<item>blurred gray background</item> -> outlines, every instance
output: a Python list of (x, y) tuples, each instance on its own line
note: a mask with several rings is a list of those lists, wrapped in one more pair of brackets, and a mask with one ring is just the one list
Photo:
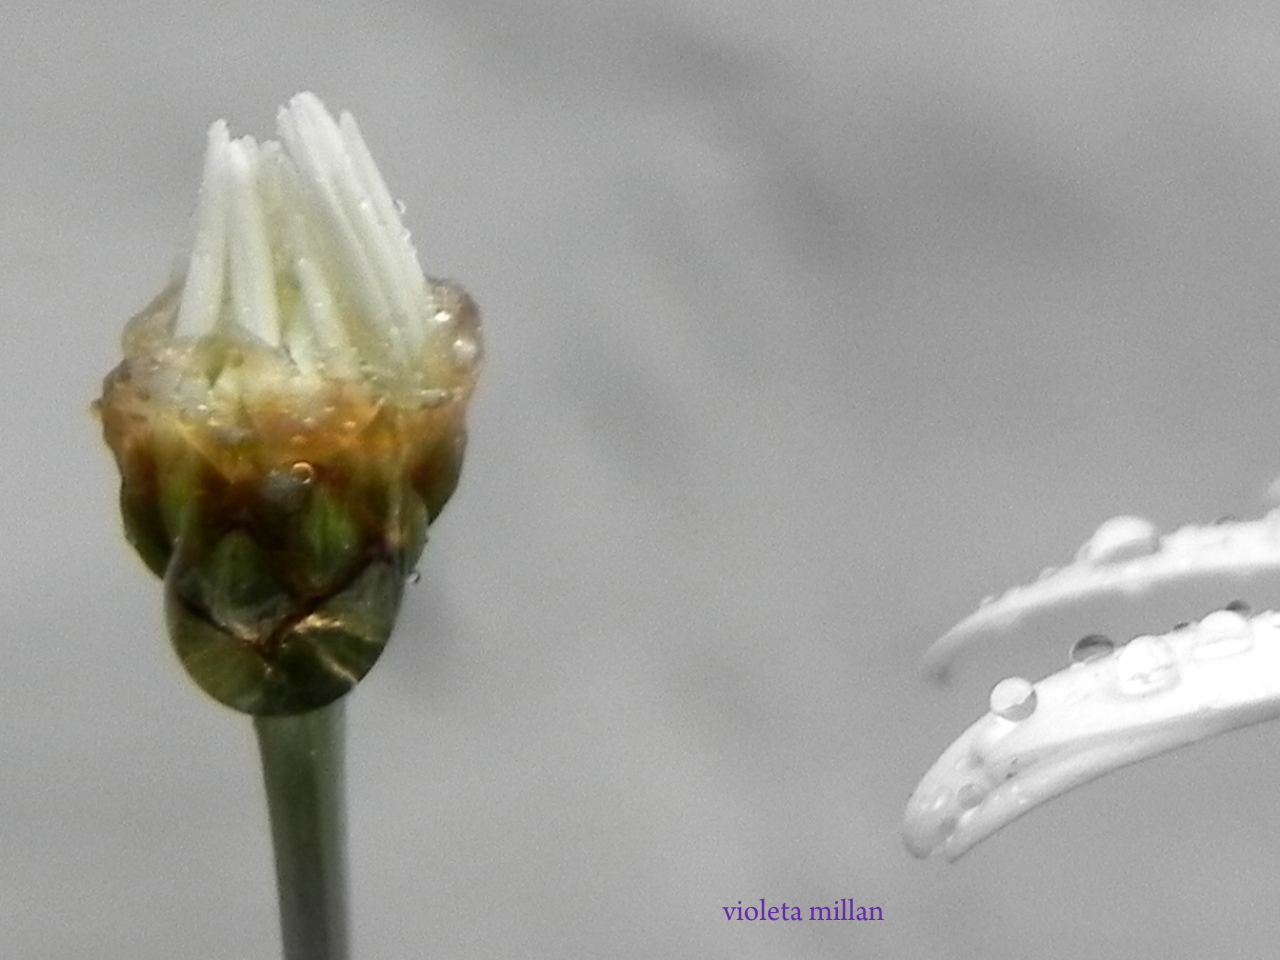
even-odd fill
[[(1028, 669), (1013, 651), (936, 690), (917, 679), (919, 653), (981, 598), (1065, 560), (1103, 518), (1134, 510), (1164, 526), (1260, 511), (1259, 494), (1279, 468), (1280, 348), (1280, 15), (1264, 3), (999, 2), (443, 0), (429, 3), (232, 2), (198, 3), (7, 2), (0, 16), (0, 223), (0, 432), (3, 442), (0, 608), (0, 944), (6, 957), (269, 958), (279, 956), (273, 878), (251, 726), (198, 693), (178, 667), (163, 633), (160, 588), (125, 545), (115, 507), (116, 473), (87, 407), (118, 356), (121, 324), (160, 289), (194, 203), (207, 123), (226, 116), (235, 134), (273, 135), (275, 109), (301, 88), (356, 114), (432, 273), (461, 278), (484, 308), (489, 351), (463, 484), (437, 527), (391, 649), (349, 704), (356, 958), (1179, 958), (1265, 956), (1278, 940), (1277, 730), (1261, 727), (1117, 774), (1027, 817), (952, 867), (911, 860), (898, 840), (901, 807), (922, 771), (984, 707), (993, 680)], [(884, 909), (883, 923), (728, 923), (721, 906), (760, 899), (809, 905), (847, 897)]]

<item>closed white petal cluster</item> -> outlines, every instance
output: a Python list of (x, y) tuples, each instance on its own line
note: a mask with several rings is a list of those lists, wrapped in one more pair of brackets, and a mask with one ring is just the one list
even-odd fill
[(155, 356), (161, 339), (175, 357), (190, 343), (238, 343), (244, 350), (220, 351), (211, 363), (205, 350), (201, 373), (214, 398), (283, 385), (263, 381), (286, 379), (291, 393), (319, 380), (370, 378), (442, 403), (451, 399), (451, 388), (471, 382), (480, 351), (477, 315), (467, 295), (452, 284), (425, 278), (407, 229), (351, 114), (343, 113), (336, 122), (315, 95), (302, 92), (277, 114), (278, 141), (257, 142), (253, 137), (230, 138), (225, 121), (212, 124), (191, 241), (174, 285), (142, 316), (131, 334), (138, 347), (131, 352)]

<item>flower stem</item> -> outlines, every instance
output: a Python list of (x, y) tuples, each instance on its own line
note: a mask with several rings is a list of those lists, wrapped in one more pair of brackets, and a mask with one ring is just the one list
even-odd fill
[(284, 960), (347, 960), (348, 942), (342, 699), (318, 710), (295, 716), (260, 716), (253, 718), (260, 748), (275, 854)]

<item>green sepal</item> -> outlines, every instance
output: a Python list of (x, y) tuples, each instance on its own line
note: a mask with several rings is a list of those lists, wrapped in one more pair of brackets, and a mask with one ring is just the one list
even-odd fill
[(291, 529), (290, 543), (281, 559), (290, 579), (308, 594), (318, 592), (348, 575), (360, 559), (363, 543), (361, 532), (349, 509), (335, 493), (323, 485), (318, 485), (310, 491), (309, 501), (302, 509)]
[[(403, 582), (396, 563), (372, 562), (330, 599), (252, 639), (232, 631), (227, 623), (218, 623), (175, 588), (166, 589), (171, 641), (185, 669), (204, 691), (233, 709), (259, 716), (303, 713), (323, 707), (347, 693), (373, 667), (390, 637), (402, 596)], [(230, 596), (259, 598), (255, 588), (232, 584), (228, 597), (220, 601), (217, 608), (228, 612), (244, 608), (231, 601)], [(240, 571), (253, 570), (244, 564), (240, 546), (231, 551), (241, 560)], [(222, 560), (219, 570), (233, 566)]]

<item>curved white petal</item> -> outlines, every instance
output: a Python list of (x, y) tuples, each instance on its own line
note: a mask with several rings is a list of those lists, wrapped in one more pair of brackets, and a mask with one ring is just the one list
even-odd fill
[(1063, 568), (1046, 570), (1036, 582), (1014, 588), (986, 602), (936, 641), (925, 654), (923, 668), (929, 678), (943, 681), (962, 651), (976, 642), (996, 636), (1047, 637), (1060, 644), (1102, 627), (1119, 635), (1131, 634), (1152, 623), (1166, 625), (1193, 618), (1240, 597), (1258, 608), (1280, 606), (1280, 510), (1275, 510), (1258, 520), (1185, 527), (1161, 537), (1147, 521), (1128, 516), (1107, 521), (1078, 552), (1076, 560)]
[(905, 808), (903, 835), (907, 848), (919, 858), (938, 854), (951, 862), (1010, 822), (1052, 798), (1118, 768), (1236, 728), (1280, 717), (1280, 613), (1266, 612), (1249, 619), (1237, 612), (1222, 610), (1163, 636), (1142, 636), (1111, 652), (1104, 646), (1087, 648), (1082, 655), (1093, 656), (1033, 685), (1021, 680), (1003, 681), (992, 694), (992, 711), (963, 733), (924, 776)]

